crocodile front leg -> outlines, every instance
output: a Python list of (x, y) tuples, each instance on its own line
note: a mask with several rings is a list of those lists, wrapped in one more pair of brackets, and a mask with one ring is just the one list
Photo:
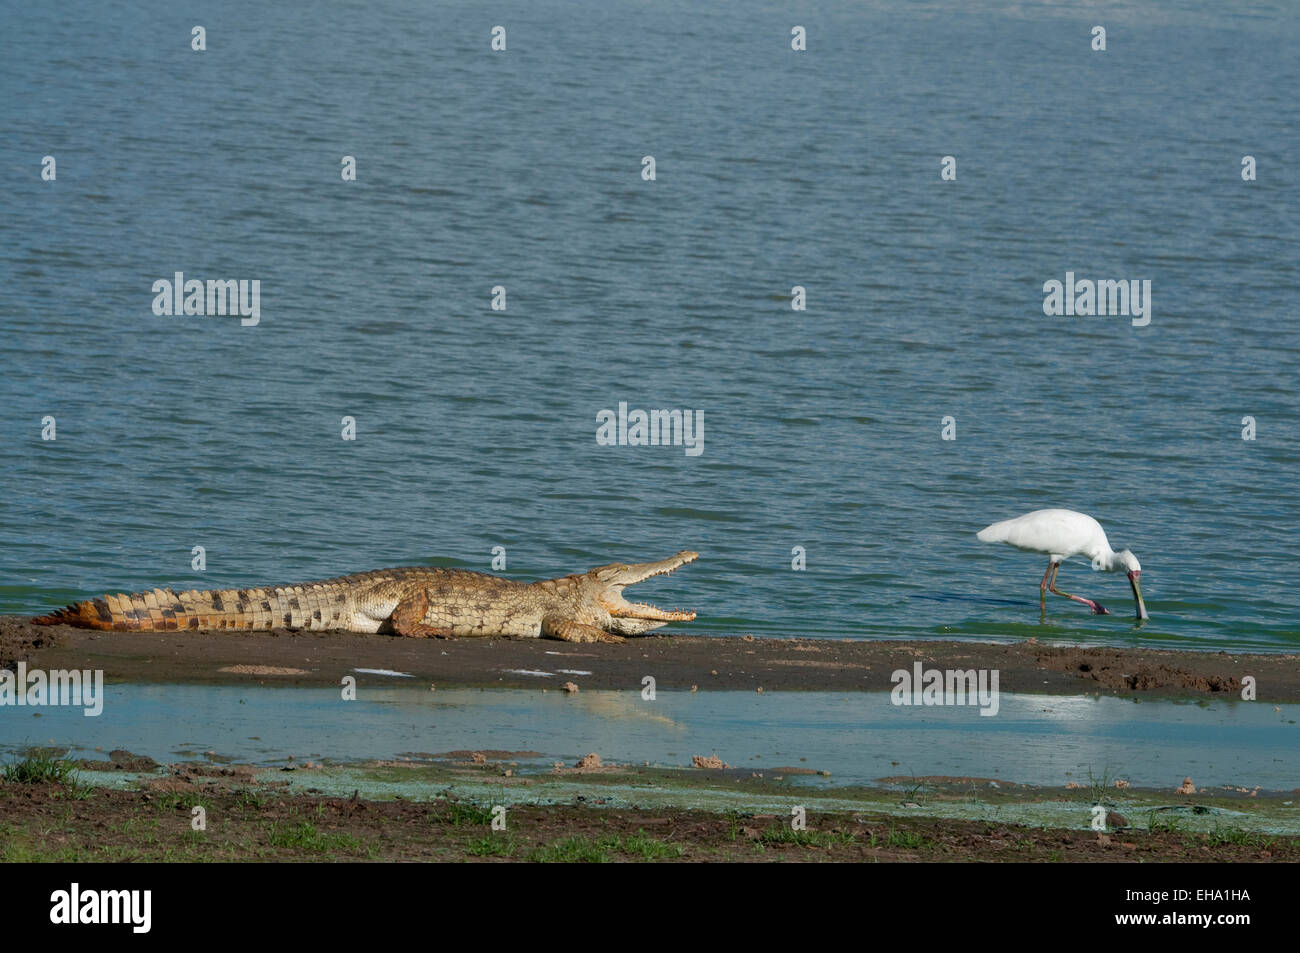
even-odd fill
[(599, 627), (560, 617), (546, 616), (542, 622), (542, 636), (573, 642), (602, 642), (621, 643), (625, 641), (622, 637), (609, 633)]
[(421, 588), (400, 601), (393, 611), (390, 617), (395, 632), (401, 636), (412, 637), (423, 637), (450, 638), (454, 635), (450, 628), (432, 626), (423, 621), (428, 610), (427, 591)]

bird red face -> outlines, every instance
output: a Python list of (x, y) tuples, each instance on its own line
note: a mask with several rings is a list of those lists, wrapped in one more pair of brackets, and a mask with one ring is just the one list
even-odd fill
[(1140, 620), (1150, 619), (1143, 600), (1140, 582), (1141, 570), (1130, 570), (1127, 575), (1134, 594), (1136, 605), (1136, 617)]

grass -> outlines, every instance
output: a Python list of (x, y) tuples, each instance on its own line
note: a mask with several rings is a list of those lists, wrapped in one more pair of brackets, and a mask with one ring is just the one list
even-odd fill
[(923, 805), (924, 802), (920, 793), (924, 785), (923, 781), (918, 781), (913, 773), (908, 770), (914, 784), (910, 787), (905, 789), (904, 802), (912, 802)]
[(1162, 832), (1171, 833), (1180, 833), (1182, 828), (1177, 818), (1164, 815), (1153, 810), (1148, 812), (1148, 831), (1154, 833)]
[(166, 792), (153, 796), (152, 803), (155, 810), (160, 811), (171, 811), (183, 808), (188, 809), (188, 801), (192, 799), (179, 793)]
[(1209, 846), (1236, 846), (1268, 850), (1282, 845), (1278, 838), (1255, 831), (1244, 830), (1232, 828), (1223, 828), (1217, 825), (1214, 830), (1203, 835), (1208, 840)]
[(50, 783), (64, 785), (73, 783), (74, 764), (63, 757), (69, 752), (51, 748), (34, 748), (28, 750), (22, 760), (13, 760), (0, 767), (0, 777), (5, 783), (38, 784)]
[(684, 847), (645, 835), (641, 829), (636, 834), (623, 837), (614, 837), (612, 848), (646, 861), (684, 856), (685, 852)]
[(729, 839), (734, 842), (739, 838), (741, 831), (741, 826), (742, 815), (734, 808), (727, 811), (726, 815), (728, 823), (728, 831)]
[(525, 858), (530, 862), (543, 863), (608, 863), (608, 852), (594, 839), (583, 836), (570, 836), (549, 845), (532, 849)]
[(604, 863), (612, 861), (611, 854), (619, 853), (644, 861), (650, 861), (683, 856), (685, 852), (681, 846), (650, 837), (640, 830), (634, 835), (609, 835), (598, 838), (583, 836), (571, 836), (542, 847), (535, 848), (526, 855), (526, 861), (542, 863)]
[(1089, 785), (1093, 800), (1093, 804), (1104, 804), (1104, 799), (1110, 792), (1118, 775), (1112, 773), (1109, 765), (1102, 769), (1102, 773), (1100, 777), (1095, 776), (1091, 766), (1089, 766), (1088, 771)]
[(503, 834), (489, 834), (469, 842), (466, 846), (466, 850), (471, 856), (480, 857), (495, 856), (510, 857), (514, 855), (518, 846), (512, 836)]
[(362, 842), (356, 836), (340, 833), (321, 833), (310, 823), (305, 821), (293, 826), (273, 822), (270, 826), (268, 842), (272, 847), (291, 848), (317, 852), (328, 852), (341, 850), (356, 851), (362, 849)]
[(903, 831), (891, 828), (885, 837), (884, 846), (907, 849), (922, 849), (934, 846), (934, 842), (923, 835), (915, 832)]
[(493, 819), (492, 809), (481, 807), (473, 803), (450, 800), (445, 810), (441, 812), (430, 813), (429, 820), (454, 825), (489, 825)]
[(839, 844), (847, 844), (856, 842), (856, 835), (851, 832), (830, 832), (801, 830), (797, 831), (785, 826), (775, 826), (764, 831), (758, 839), (761, 844), (790, 844), (811, 847), (829, 847)]
[(266, 806), (266, 796), (260, 791), (250, 788), (246, 788), (239, 791), (236, 796), (235, 803), (237, 807), (247, 810), (260, 811)]

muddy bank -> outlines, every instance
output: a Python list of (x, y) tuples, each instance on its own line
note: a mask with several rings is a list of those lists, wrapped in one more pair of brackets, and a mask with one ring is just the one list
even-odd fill
[(19, 660), (43, 669), (102, 669), (108, 681), (149, 682), (336, 684), (343, 675), (390, 680), (389, 676), (356, 674), (356, 668), (402, 672), (423, 684), (478, 687), (542, 687), (560, 690), (567, 680), (587, 689), (640, 689), (643, 676), (653, 676), (659, 688), (670, 690), (889, 690), (892, 672), (921, 662), (926, 669), (997, 669), (1002, 691), (1061, 694), (1088, 693), (1177, 697), (1240, 697), (1243, 676), (1255, 677), (1259, 701), (1300, 703), (1300, 655), (1241, 654), (1042, 645), (1031, 641), (1003, 644), (939, 641), (888, 641), (666, 636), (641, 637), (620, 645), (585, 645), (538, 639), (483, 639), (429, 640), (328, 631), (118, 633), (32, 625), (26, 617), (0, 616), (0, 667), (12, 668)]
[[(502, 815), (507, 829), (494, 832), (492, 804), (461, 800), (379, 800), (362, 797), (289, 792), (283, 782), (259, 783), (251, 772), (191, 770), (191, 765), (164, 775), (140, 778), (137, 787), (125, 790), (50, 783), (0, 784), (0, 811), (7, 821), (0, 836), (0, 860), (77, 862), (330, 861), (716, 862), (721, 861), (792, 862), (1080, 861), (1089, 862), (1294, 862), (1300, 858), (1300, 838), (1239, 832), (1193, 832), (1168, 823), (1137, 830), (1124, 822), (1106, 832), (1031, 826), (1003, 821), (882, 815), (865, 804), (862, 809), (838, 812), (806, 811), (807, 830), (792, 831), (787, 812), (718, 812), (679, 808), (602, 807), (596, 790), (587, 804), (512, 804)], [(203, 807), (204, 830), (194, 830), (195, 807)]]

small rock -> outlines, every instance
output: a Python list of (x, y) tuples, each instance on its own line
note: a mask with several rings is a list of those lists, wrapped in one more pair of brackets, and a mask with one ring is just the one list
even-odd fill
[(576, 768), (597, 768), (602, 766), (602, 760), (598, 754), (593, 752), (587, 755), (577, 762)]
[(1113, 811), (1109, 811), (1106, 817), (1106, 824), (1113, 829), (1122, 829), (1130, 826), (1130, 822), (1122, 815)]
[(575, 693), (579, 692), (579, 686), (575, 683), (571, 681), (566, 681), (562, 687), (563, 691), (567, 693)]
[(716, 769), (724, 769), (730, 767), (714, 754), (708, 757), (694, 755), (692, 759), (693, 766), (697, 768)]

